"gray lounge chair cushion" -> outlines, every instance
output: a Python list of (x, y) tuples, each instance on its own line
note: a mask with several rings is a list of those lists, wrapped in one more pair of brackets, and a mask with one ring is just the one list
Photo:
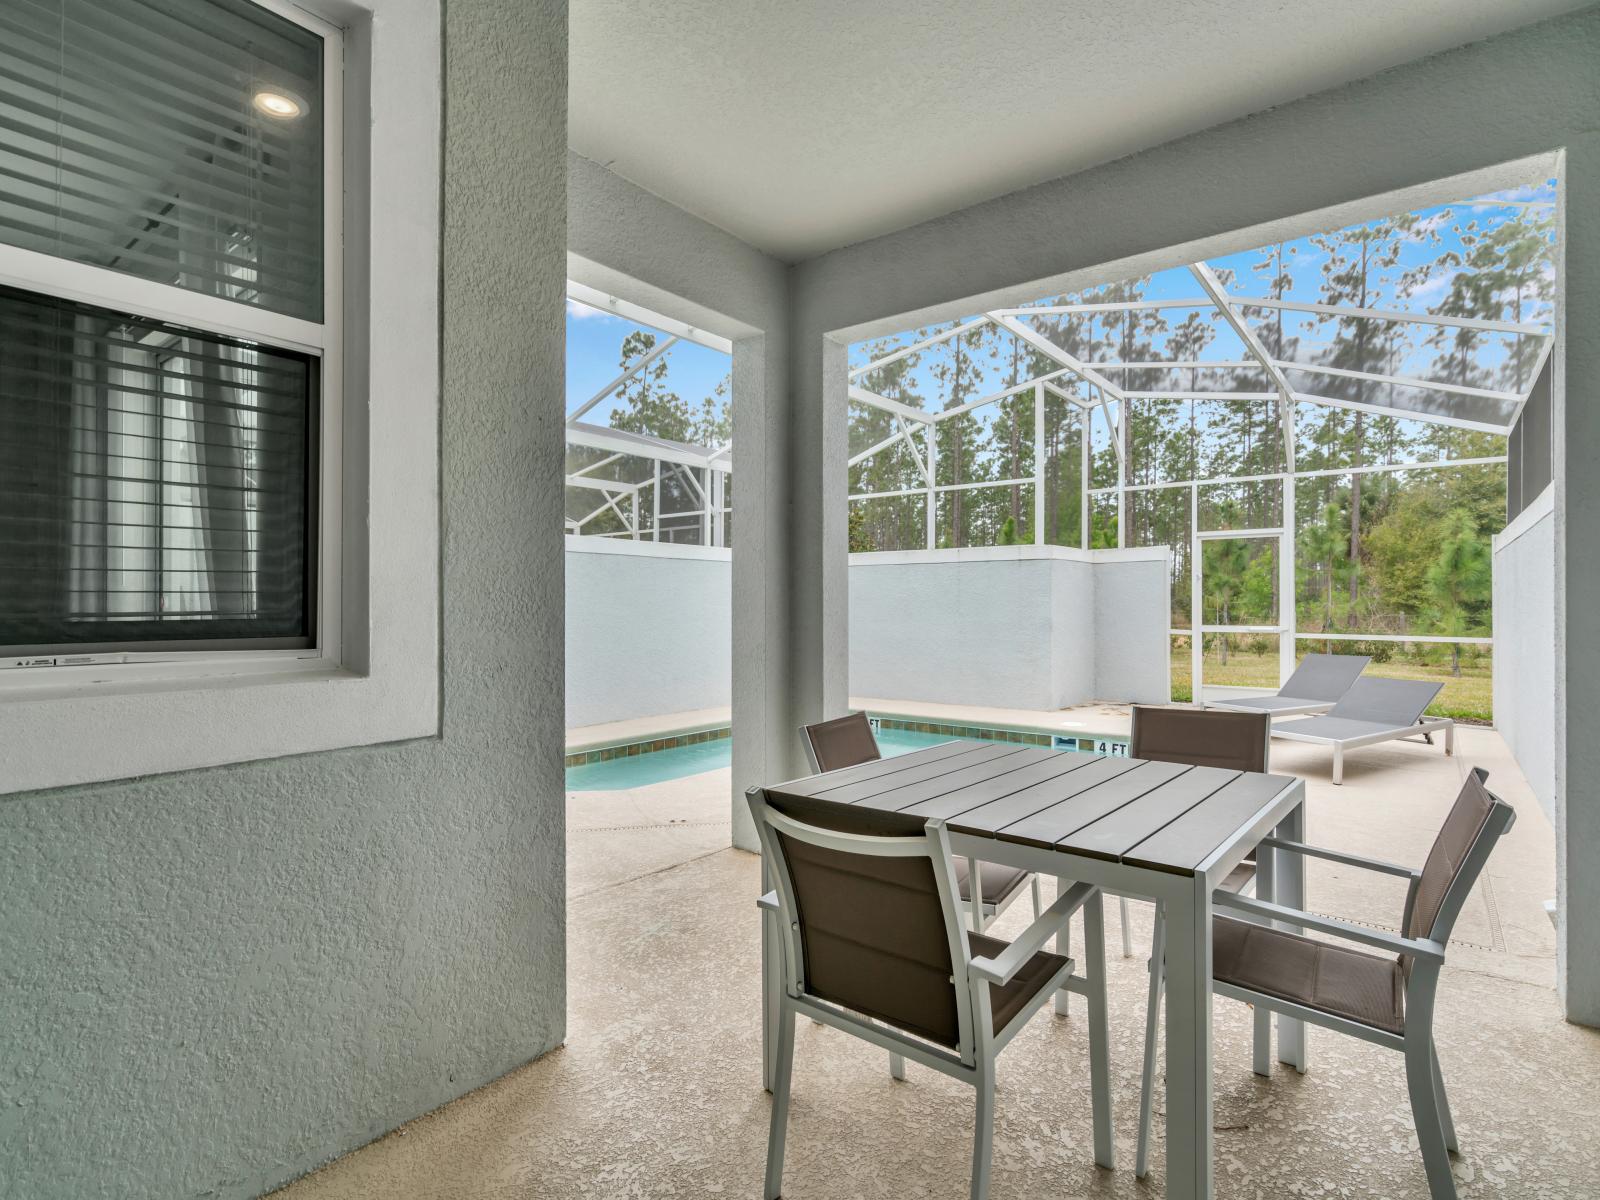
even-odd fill
[(1278, 696), (1322, 701), (1337, 702), (1348, 693), (1370, 661), (1370, 656), (1314, 653), (1305, 656), (1278, 692)]
[(1357, 680), (1327, 715), (1327, 719), (1341, 718), (1397, 728), (1415, 724), (1444, 685), (1426, 682), (1370, 677)]
[(1345, 742), (1378, 735), (1404, 736), (1404, 732), (1416, 724), (1443, 685), (1424, 682), (1364, 677), (1355, 683), (1345, 697), (1326, 714), (1288, 722), (1275, 727), (1274, 733), (1292, 738), (1304, 736), (1338, 742)]
[(1346, 694), (1370, 661), (1370, 656), (1313, 653), (1305, 656), (1277, 693), (1228, 697), (1224, 702), (1229, 705), (1267, 711), (1301, 708), (1314, 704), (1334, 704)]
[(1312, 706), (1331, 706), (1334, 702), (1330, 700), (1321, 700), (1279, 693), (1241, 696), (1229, 696), (1220, 701), (1208, 701), (1208, 705), (1219, 703), (1230, 708), (1246, 708), (1260, 712), (1296, 711)]

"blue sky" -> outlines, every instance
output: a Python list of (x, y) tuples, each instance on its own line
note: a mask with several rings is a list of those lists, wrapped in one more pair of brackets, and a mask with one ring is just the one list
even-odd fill
[[(648, 328), (660, 341), (669, 335), (586, 306), (569, 298), (566, 305), (566, 401), (569, 414), (620, 373), (620, 347), (629, 333)], [(666, 353), (668, 385), (695, 410), (730, 371), (730, 357), (717, 351), (682, 340)], [(609, 398), (587, 414), (584, 419), (595, 424), (608, 424), (615, 402)]]

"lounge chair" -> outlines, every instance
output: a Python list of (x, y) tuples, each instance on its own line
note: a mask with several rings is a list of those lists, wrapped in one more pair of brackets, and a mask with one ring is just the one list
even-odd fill
[(1446, 755), (1454, 752), (1454, 722), (1447, 718), (1423, 718), (1423, 713), (1441, 689), (1443, 684), (1371, 677), (1358, 679), (1344, 696), (1326, 715), (1308, 717), (1272, 726), (1272, 737), (1333, 746), (1332, 783), (1341, 784), (1345, 751), (1386, 741), (1409, 739), (1421, 735), (1431, 743), (1431, 732), (1444, 731)]
[[(1449, 1154), (1459, 1149), (1434, 1038), (1435, 995), (1455, 919), (1498, 840), (1514, 823), (1515, 811), (1485, 788), (1486, 772), (1476, 767), (1467, 778), (1421, 870), (1270, 837), (1261, 844), (1277, 852), (1314, 857), (1403, 879), (1408, 887), (1398, 935), (1218, 890), (1213, 896), (1213, 991), (1254, 1006), (1257, 1017), (1272, 1011), (1403, 1053), (1415, 1130), (1432, 1200), (1457, 1200)], [(1149, 1140), (1155, 1042), (1147, 1039), (1139, 1138), (1141, 1175)]]
[(1225, 700), (1202, 702), (1202, 707), (1245, 712), (1265, 712), (1273, 717), (1325, 713), (1334, 707), (1356, 681), (1370, 661), (1370, 656), (1313, 653), (1306, 655), (1277, 693), (1231, 697)]

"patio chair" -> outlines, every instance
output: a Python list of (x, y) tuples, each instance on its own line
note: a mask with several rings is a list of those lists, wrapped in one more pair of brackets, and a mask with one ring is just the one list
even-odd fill
[[(980, 933), (1010, 906), (1027, 882), (1030, 886), (1034, 918), (1041, 914), (1041, 894), (1037, 876), (1022, 870), (997, 864), (982, 863), (963, 857), (956, 860), (956, 871), (960, 900), (969, 911), (972, 927)], [(882, 757), (868, 715), (863, 712), (854, 712), (838, 718), (802, 727), (802, 741), (813, 770), (822, 773), (877, 760)], [(974, 868), (980, 879), (980, 906), (973, 914), (970, 881)]]
[[(1205, 711), (1189, 708), (1161, 708), (1133, 706), (1129, 757), (1152, 761), (1170, 762), (1240, 771), (1264, 772), (1268, 769), (1270, 717), (1267, 713)], [(1147, 1005), (1143, 1089), (1141, 1095), (1141, 1130), (1148, 1127), (1151, 1086), (1163, 981), (1161, 958), (1165, 941), (1164, 911), (1158, 903), (1155, 914)], [(1230, 873), (1220, 886), (1231, 892), (1242, 892), (1253, 885), (1256, 872), (1255, 850)], [(1147, 1170), (1147, 1140), (1140, 1139), (1135, 1175), (1142, 1178)]]
[(1446, 756), (1454, 753), (1454, 722), (1447, 718), (1424, 718), (1423, 713), (1444, 685), (1418, 681), (1369, 677), (1358, 679), (1328, 714), (1300, 719), (1273, 726), (1272, 736), (1333, 747), (1332, 783), (1342, 784), (1344, 754), (1349, 750), (1386, 741), (1411, 739), (1419, 735), (1431, 743), (1431, 732), (1444, 731)]
[[(1404, 1053), (1408, 1092), (1432, 1200), (1456, 1200), (1448, 1153), (1459, 1149), (1432, 1030), (1436, 991), (1453, 924), (1499, 838), (1514, 825), (1515, 811), (1486, 788), (1487, 772), (1477, 767), (1468, 776), (1421, 870), (1268, 837), (1262, 845), (1406, 879), (1409, 884), (1398, 935), (1219, 891), (1212, 898), (1216, 908), (1237, 913), (1244, 921), (1220, 913), (1213, 918), (1213, 989), (1217, 994), (1392, 1049)], [(1373, 954), (1267, 926), (1268, 921), (1385, 952)], [(1142, 1105), (1138, 1157), (1143, 1169), (1149, 1132), (1149, 1102)], [(1145, 1089), (1150, 1090), (1152, 1046), (1147, 1045)]]
[(782, 986), (776, 1033), (778, 1039), (764, 1196), (770, 1200), (780, 1197), (797, 1016), (802, 1014), (972, 1085), (977, 1091), (971, 1198), (986, 1198), (991, 1172), (996, 1060), (999, 1052), (1060, 989), (1070, 985), (1104, 1000), (1104, 974), (1090, 981), (1073, 975), (1073, 961), (1043, 949), (1079, 908), (1098, 897), (1095, 887), (1080, 883), (1067, 890), (1011, 944), (964, 929), (945, 823), (814, 800), (784, 799), (781, 810), (757, 787), (746, 794), (776, 887), (759, 902), (778, 916)]
[(1265, 712), (1274, 717), (1326, 713), (1347, 693), (1370, 661), (1370, 656), (1312, 653), (1306, 655), (1277, 693), (1231, 697), (1225, 700), (1203, 701), (1202, 707), (1228, 711)]

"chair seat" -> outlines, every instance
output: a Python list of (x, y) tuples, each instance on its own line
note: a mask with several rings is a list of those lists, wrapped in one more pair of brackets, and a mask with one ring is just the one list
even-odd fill
[[(982, 901), (985, 905), (997, 906), (1003, 903), (1022, 886), (1028, 877), (1028, 872), (1022, 869), (991, 863), (979, 862)], [(971, 900), (968, 865), (968, 860), (962, 856), (953, 859), (960, 899), (969, 904)]]
[(1213, 973), (1216, 980), (1290, 1001), (1398, 1035), (1404, 1032), (1403, 998), (1404, 978), (1399, 960), (1318, 942), (1298, 934), (1218, 916), (1213, 919)]
[[(1027, 962), (1009, 984), (1002, 986), (990, 985), (993, 1031), (997, 1036), (1028, 1004), (1071, 959), (1041, 950)], [(1006, 950), (1011, 943), (969, 931), (968, 938), (972, 956), (993, 958)]]

